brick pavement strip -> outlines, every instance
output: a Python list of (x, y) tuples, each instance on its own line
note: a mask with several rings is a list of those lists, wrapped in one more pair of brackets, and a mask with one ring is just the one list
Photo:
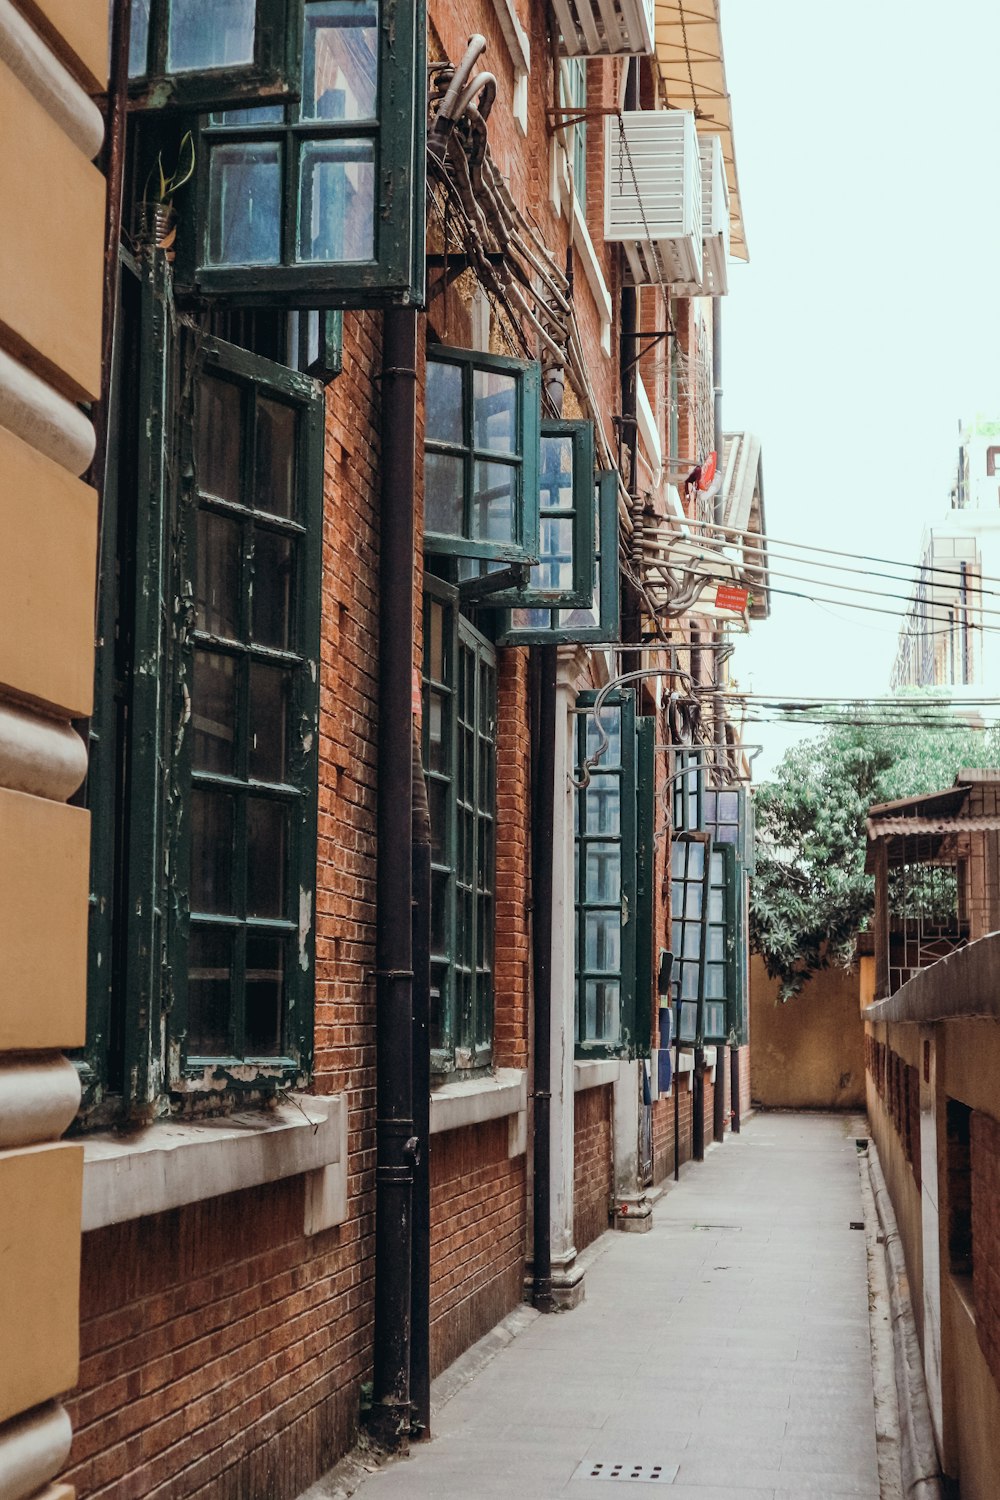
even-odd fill
[(475, 1500), (514, 1495), (519, 1500), (600, 1500), (612, 1482), (580, 1477), (582, 1461), (663, 1467), (658, 1487), (678, 1500), (839, 1500), (844, 1497), (879, 1500), (869, 1332), (865, 1236), (849, 1228), (862, 1214), (854, 1139), (864, 1125), (849, 1116), (764, 1114), (710, 1153), (658, 1201), (650, 1235), (608, 1236), (586, 1274), (586, 1301), (572, 1313), (534, 1319), (435, 1414), (435, 1438), (362, 1480), (361, 1500)]

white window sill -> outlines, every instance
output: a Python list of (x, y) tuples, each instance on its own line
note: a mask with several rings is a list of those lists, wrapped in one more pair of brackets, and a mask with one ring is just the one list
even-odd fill
[(108, 1133), (84, 1139), (83, 1232), (164, 1212), (184, 1205), (306, 1173), (305, 1233), (311, 1234), (343, 1222), (347, 1216), (347, 1106), (344, 1094), (326, 1097), (297, 1095), (295, 1103), (286, 1102), (267, 1112), (247, 1111), (202, 1121), (162, 1120), (126, 1136)]
[(574, 1065), (574, 1092), (580, 1092), (603, 1085), (616, 1083), (620, 1076), (620, 1058), (596, 1060), (575, 1060)]
[(604, 353), (610, 354), (610, 340), (612, 317), (612, 305), (610, 293), (603, 275), (578, 196), (574, 194), (572, 198), (572, 242), (574, 250), (579, 254), (583, 263), (585, 274), (597, 307), (601, 323), (601, 346)]
[(642, 377), (637, 375), (637, 411), (639, 432), (647, 452), (650, 464), (656, 475), (662, 469), (662, 449), (657, 429), (656, 420)]
[(527, 1070), (498, 1067), (489, 1077), (451, 1081), (433, 1090), (430, 1097), (430, 1134), (433, 1135), (507, 1117), (509, 1121), (508, 1157), (512, 1158), (525, 1153), (527, 1146)]

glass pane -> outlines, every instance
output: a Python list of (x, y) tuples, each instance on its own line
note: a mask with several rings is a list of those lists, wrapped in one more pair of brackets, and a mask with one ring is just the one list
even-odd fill
[(619, 973), (621, 969), (621, 920), (618, 912), (596, 912), (585, 915), (585, 969)]
[(697, 1004), (684, 1002), (680, 1007), (681, 1013), (679, 1036), (680, 1041), (694, 1041), (696, 1035), (697, 1021)]
[(601, 729), (607, 740), (607, 747), (603, 752), (600, 764), (605, 767), (621, 764), (621, 711), (618, 707), (604, 705), (600, 715), (600, 731), (596, 717), (591, 711), (587, 718), (587, 757), (596, 754), (602, 743)]
[(303, 141), (299, 163), (298, 260), (303, 261), (337, 262), (374, 259), (374, 147), (372, 141), (352, 139)]
[(242, 392), (237, 384), (203, 375), (198, 388), (197, 405), (198, 420), (195, 459), (196, 484), (202, 494), (212, 495), (238, 503), (242, 501), (241, 487), (242, 411)]
[(705, 845), (701, 843), (689, 843), (687, 847), (687, 874), (689, 879), (696, 880), (703, 879), (705, 871)]
[(130, 43), (128, 72), (130, 78), (143, 76), (147, 70), (150, 0), (133, 0), (131, 11)]
[(571, 518), (556, 518), (543, 516), (540, 521), (540, 562), (532, 570), (532, 587), (553, 590), (569, 590), (573, 584), (573, 522)]
[(681, 988), (681, 994), (683, 998), (697, 1000), (699, 985), (699, 966), (690, 962), (682, 965)]
[(193, 765), (194, 769), (230, 775), (235, 773), (237, 680), (237, 665), (234, 658), (213, 652), (196, 651), (194, 661), (191, 714), (193, 733)]
[(726, 1036), (725, 1013), (725, 1004), (715, 1001), (704, 1005), (704, 1018), (705, 1036), (709, 1039), (722, 1039)]
[(272, 782), (283, 782), (286, 778), (288, 672), (283, 668), (258, 661), (250, 661), (250, 707), (248, 773), (251, 779)]
[(586, 902), (619, 902), (621, 890), (621, 852), (618, 844), (588, 844), (586, 851), (585, 897)]
[(505, 544), (515, 541), (515, 513), (518, 471), (510, 465), (477, 461), (474, 467), (475, 474), (472, 513), (472, 535), (475, 539)]
[(204, 509), (199, 511), (197, 519), (197, 558), (195, 592), (195, 621), (197, 629), (219, 637), (238, 638), (240, 632), (241, 527), (231, 518)]
[(517, 383), (514, 377), (490, 370), (476, 369), (473, 373), (473, 407), (475, 446), (492, 452), (513, 453), (520, 451), (517, 439)]
[(435, 771), (446, 773), (448, 769), (447, 760), (447, 745), (445, 739), (444, 701), (441, 695), (433, 692), (429, 694), (427, 707), (428, 719), (428, 768)]
[(443, 683), (445, 670), (444, 651), (444, 607), (437, 603), (431, 603), (428, 613), (427, 650), (428, 660), (428, 675), (434, 682)]
[(699, 884), (686, 884), (683, 888), (685, 892), (684, 914), (685, 918), (699, 922), (702, 916), (703, 900), (703, 886)]
[(283, 124), (285, 115), (284, 106), (280, 105), (256, 106), (244, 109), (234, 109), (213, 113), (211, 117), (212, 124), (230, 127), (248, 127), (263, 124)]
[(257, 401), (254, 481), (255, 487), (254, 502), (257, 508), (285, 517), (292, 517), (294, 504), (297, 415), (295, 408), (260, 395)]
[(350, 121), (374, 119), (376, 115), (377, 55), (377, 5), (357, 0), (324, 0), (307, 8), (304, 54), (304, 76), (301, 118)]
[(708, 917), (711, 922), (723, 922), (725, 918), (725, 893), (720, 890), (714, 890), (709, 892), (708, 911)]
[(707, 956), (709, 960), (717, 963), (725, 960), (725, 929), (717, 926), (710, 926), (707, 937)]
[(726, 993), (725, 972), (725, 964), (710, 964), (706, 967), (705, 990), (706, 997), (717, 998), (724, 998)]
[(252, 639), (258, 644), (284, 650), (290, 645), (293, 567), (296, 543), (290, 538), (258, 527), (254, 531), (254, 552), (252, 606)]
[(463, 458), (426, 452), (424, 469), (425, 487), (425, 530), (432, 533), (460, 537), (464, 534), (464, 485), (465, 467)]
[(233, 937), (230, 931), (196, 925), (191, 928), (188, 950), (188, 1009), (187, 1056), (226, 1056), (232, 1052), (229, 1027)]
[(209, 182), (209, 231), (208, 262), (214, 265), (275, 265), (281, 260), (281, 149), (278, 144), (260, 143), (220, 144), (211, 146)]
[(700, 962), (702, 930), (701, 923), (688, 921), (684, 925), (683, 935), (680, 950), (682, 958)]
[(459, 366), (442, 362), (429, 358), (427, 364), (426, 389), (426, 440), (444, 442), (462, 446), (464, 441), (462, 396), (463, 386), (462, 370)]
[(207, 5), (204, 0), (170, 0), (168, 39), (168, 69), (172, 72), (212, 69), (252, 62), (254, 55), (256, 0), (213, 0)]
[(447, 901), (450, 877), (446, 872), (434, 871), (432, 875), (431, 908), (431, 952), (437, 955), (446, 955), (448, 950), (447, 931)]
[(282, 802), (249, 797), (247, 805), (247, 879), (246, 912), (249, 917), (285, 917), (285, 879), (288, 809)]
[(586, 803), (586, 832), (590, 834), (616, 834), (620, 832), (620, 790), (618, 775), (593, 775), (585, 793)]
[(244, 1050), (246, 1055), (255, 1057), (280, 1055), (282, 1051), (285, 940), (281, 938), (248, 933), (246, 949)]
[(587, 980), (585, 984), (584, 1011), (584, 1040), (617, 1041), (620, 1030), (620, 986), (617, 981), (599, 980)]
[(431, 829), (431, 856), (434, 863), (449, 863), (446, 845), (448, 804), (450, 800), (448, 784), (432, 777), (427, 783)]
[(233, 910), (232, 872), (234, 841), (234, 799), (226, 793), (205, 788), (196, 788), (191, 795), (191, 847), (190, 908), (192, 912), (230, 914)]
[(735, 792), (721, 792), (719, 796), (718, 817), (720, 822), (734, 823), (738, 821), (739, 811), (739, 794)]
[(573, 509), (573, 445), (570, 436), (556, 437), (542, 436), (541, 443), (540, 505), (542, 512), (548, 509)]

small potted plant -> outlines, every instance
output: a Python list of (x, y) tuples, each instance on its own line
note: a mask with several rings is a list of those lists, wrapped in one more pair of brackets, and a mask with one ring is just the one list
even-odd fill
[(154, 165), (147, 177), (140, 206), (140, 240), (148, 247), (163, 249), (172, 261), (173, 246), (176, 235), (176, 211), (173, 201), (176, 192), (191, 180), (195, 167), (195, 150), (192, 132), (188, 130), (181, 139), (178, 149), (177, 164), (169, 174), (164, 167), (162, 151), (158, 154)]

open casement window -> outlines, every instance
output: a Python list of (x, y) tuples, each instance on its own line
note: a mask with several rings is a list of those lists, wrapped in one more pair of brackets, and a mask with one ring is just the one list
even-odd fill
[(130, 96), (133, 107), (151, 109), (170, 107), (193, 109), (237, 107), (242, 103), (286, 98), (298, 92), (302, 0), (132, 0), (129, 67)]
[[(609, 742), (586, 787), (576, 792), (576, 1053), (578, 1057), (638, 1056), (648, 1044), (652, 976), (651, 903), (652, 819), (652, 738), (649, 730), (638, 738), (634, 695), (624, 690), (605, 699), (600, 720)], [(582, 711), (577, 718), (578, 764), (598, 750), (602, 736), (592, 714)], [(650, 763), (641, 798), (639, 788), (640, 743), (644, 746), (641, 761)], [(597, 695), (589, 692), (578, 696), (578, 710), (591, 709)], [(640, 839), (640, 803), (643, 832)]]
[(427, 575), (424, 596), (423, 758), (429, 799), (432, 842), (432, 899), (430, 1039), (433, 1071), (440, 1074), (458, 1067), (486, 1067), (492, 1058), (497, 694), (496, 656), (492, 645), (460, 614), (456, 589)]
[(705, 774), (701, 750), (693, 749), (674, 749), (671, 765), (674, 778), (671, 790), (672, 802), (672, 826), (675, 832), (695, 832), (705, 828)]
[(538, 562), (539, 553), (540, 368), (538, 363), (433, 345), (427, 351), (424, 475), (425, 498), (424, 545), (426, 552), (510, 562)]
[(421, 303), (424, 291), (425, 120), (424, 10), (422, 0), (304, 0), (301, 100), (296, 104), (221, 110), (203, 117), (198, 128), (193, 211), (181, 214), (178, 242), (178, 281), (198, 293), (244, 306), (366, 307), (390, 303)]
[(595, 546), (593, 556), (593, 581), (590, 594), (582, 605), (551, 607), (540, 605), (511, 608), (505, 619), (501, 640), (502, 644), (517, 645), (574, 643), (609, 644), (616, 642), (620, 635), (620, 580), (618, 564), (618, 477), (615, 471), (604, 471), (598, 477), (595, 494)]
[(688, 832), (674, 838), (671, 845), (671, 880), (672, 948), (675, 955), (671, 982), (675, 1038), (682, 1044), (694, 1044), (699, 1037), (699, 1023), (704, 990), (704, 973), (706, 950), (706, 921), (709, 903), (708, 881), (712, 846), (710, 836), (695, 832)]
[(138, 294), (139, 312), (123, 335), (136, 390), (122, 379), (120, 472), (107, 519), (109, 537), (102, 561), (102, 632), (88, 802), (94, 809), (90, 1050), (103, 1064), (106, 1092), (119, 1092), (126, 1113), (143, 1108), (167, 1091), (268, 1089), (303, 1077), (311, 1058), (316, 814), (323, 397), (312, 379), (188, 328), (174, 338), (165, 259), (157, 257)]

